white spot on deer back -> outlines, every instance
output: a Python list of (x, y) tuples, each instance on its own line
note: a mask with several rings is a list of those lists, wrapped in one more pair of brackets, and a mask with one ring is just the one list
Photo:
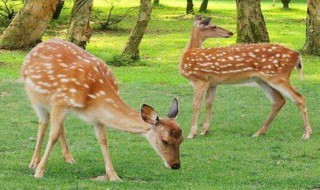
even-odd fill
[(59, 82), (65, 83), (69, 82), (69, 79), (67, 78), (63, 78), (59, 80), (61, 81)]

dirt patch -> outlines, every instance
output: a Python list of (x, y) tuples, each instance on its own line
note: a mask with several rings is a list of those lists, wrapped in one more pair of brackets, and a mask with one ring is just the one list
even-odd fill
[(0, 97), (9, 96), (11, 94), (8, 92), (0, 92)]

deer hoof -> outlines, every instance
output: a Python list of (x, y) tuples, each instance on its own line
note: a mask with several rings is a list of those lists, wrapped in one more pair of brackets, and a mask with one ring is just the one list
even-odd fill
[(193, 139), (196, 135), (191, 133), (186, 137), (189, 139)]
[(66, 162), (72, 164), (76, 163), (76, 162), (71, 155), (66, 155), (68, 156), (64, 156), (65, 163)]
[(208, 135), (209, 131), (205, 130), (206, 131), (203, 131), (199, 134), (202, 135)]

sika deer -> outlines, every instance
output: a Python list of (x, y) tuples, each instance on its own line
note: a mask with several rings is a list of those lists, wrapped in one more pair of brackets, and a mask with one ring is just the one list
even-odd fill
[[(74, 163), (67, 144), (65, 134), (63, 123), (68, 111), (72, 111), (82, 119), (94, 127), (97, 138), (101, 147), (104, 159), (106, 172), (106, 176), (98, 177), (100, 179), (120, 180), (113, 168), (109, 154), (105, 132), (105, 125), (126, 132), (139, 134), (147, 138), (148, 141), (165, 162), (165, 166), (175, 169), (180, 169), (179, 150), (180, 144), (183, 140), (181, 129), (175, 119), (178, 113), (178, 102), (175, 98), (169, 112), (168, 117), (163, 118), (159, 118), (155, 110), (150, 106), (143, 104), (140, 112), (135, 111), (124, 102), (119, 95), (117, 82), (112, 73), (105, 63), (72, 43), (60, 40), (52, 40), (42, 43), (33, 48), (27, 56), (22, 67), (22, 76), (24, 80), (27, 94), (39, 118), (39, 129), (35, 151), (29, 167), (36, 170), (34, 177), (39, 178), (43, 177), (47, 160), (51, 150), (60, 136), (64, 158), (67, 162)], [(51, 128), (48, 143), (44, 155), (40, 161), (40, 151), (43, 138), (49, 122), (49, 117), (51, 121)]]
[(308, 139), (312, 135), (312, 130), (309, 123), (307, 111), (305, 105), (305, 99), (290, 85), (289, 78), (294, 67), (302, 74), (302, 66), (301, 57), (299, 53), (283, 46), (263, 43), (257, 44), (236, 45), (227, 47), (211, 48), (201, 48), (203, 41), (208, 38), (226, 38), (232, 36), (233, 33), (214, 25), (210, 23), (210, 18), (204, 20), (200, 17), (197, 17), (194, 24), (191, 35), (191, 39), (184, 51), (180, 64), (180, 71), (181, 75), (188, 79), (194, 88), (193, 113), (191, 128), (188, 138), (194, 138), (197, 130), (198, 117), (202, 102), (205, 96), (206, 108), (206, 113), (203, 128), (201, 134), (204, 135), (208, 133), (210, 125), (211, 110), (218, 85), (243, 83), (251, 81), (258, 83), (272, 103), (272, 109), (261, 129), (256, 132), (254, 136), (259, 136), (267, 132), (269, 126), (281, 108), (285, 103), (284, 95), (291, 99), (300, 109), (305, 129), (303, 138)]

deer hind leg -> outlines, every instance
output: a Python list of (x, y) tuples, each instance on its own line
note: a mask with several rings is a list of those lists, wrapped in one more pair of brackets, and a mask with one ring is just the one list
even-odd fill
[(65, 114), (64, 115), (65, 108), (64, 108), (60, 106), (53, 106), (51, 110), (51, 128), (47, 145), (45, 152), (38, 166), (34, 175), (34, 177), (39, 178), (43, 177), (45, 169), (45, 166), (49, 157), (51, 151), (53, 147), (60, 137), (62, 124), (64, 120)]
[(305, 103), (305, 98), (292, 87), (289, 82), (285, 82), (278, 84), (275, 83), (269, 85), (276, 89), (284, 95), (291, 99), (295, 104), (299, 107), (300, 111), (304, 124), (304, 133), (302, 137), (302, 138), (307, 139), (308, 139), (311, 137), (312, 131), (309, 121), (308, 115)]
[(192, 119), (191, 128), (190, 132), (187, 138), (192, 139), (196, 135), (198, 120), (199, 114), (206, 90), (208, 89), (208, 82), (204, 81), (197, 81), (192, 83), (193, 85), (194, 90), (193, 107), (193, 115)]
[(112, 181), (121, 181), (121, 180), (116, 173), (113, 167), (110, 157), (107, 141), (106, 136), (105, 126), (101, 124), (98, 124), (94, 126), (95, 132), (101, 148), (103, 154), (105, 165), (106, 175), (104, 176), (99, 176), (95, 178), (92, 179), (94, 180), (104, 180), (108, 179)]
[(49, 120), (49, 112), (43, 107), (37, 104), (33, 104), (33, 107), (38, 116), (39, 120), (38, 128), (37, 139), (35, 150), (31, 161), (29, 165), (29, 168), (32, 169), (36, 169), (40, 161), (41, 157), (41, 144), (42, 146), (44, 136), (48, 126)]
[(216, 86), (209, 86), (208, 90), (207, 88), (206, 98), (205, 96), (206, 106), (206, 113), (204, 122), (203, 129), (201, 133), (201, 135), (207, 135), (209, 133), (210, 123), (212, 111), (212, 106), (215, 96), (217, 88)]
[(65, 161), (72, 164), (76, 162), (73, 158), (70, 151), (66, 140), (65, 131), (63, 124), (61, 124), (60, 129), (61, 129), (60, 140), (61, 145), (62, 149), (63, 157)]
[(258, 83), (265, 93), (267, 97), (271, 100), (272, 104), (272, 108), (270, 113), (268, 117), (264, 123), (263, 124), (262, 128), (257, 131), (253, 136), (255, 137), (260, 136), (266, 133), (270, 125), (278, 113), (285, 103), (286, 102), (282, 95), (276, 90), (270, 86), (270, 85), (263, 81), (259, 81), (256, 83)]

